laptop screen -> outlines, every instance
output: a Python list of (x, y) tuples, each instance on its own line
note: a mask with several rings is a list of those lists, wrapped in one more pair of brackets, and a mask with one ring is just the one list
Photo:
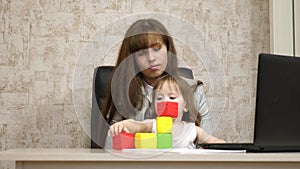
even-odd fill
[(266, 54), (260, 54), (259, 58), (257, 84), (256, 107), (254, 137), (254, 143), (257, 145), (300, 145), (300, 72), (300, 57), (295, 57)]

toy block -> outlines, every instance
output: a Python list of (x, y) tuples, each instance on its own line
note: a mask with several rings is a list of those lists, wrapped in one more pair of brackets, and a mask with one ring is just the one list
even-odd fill
[(156, 127), (157, 133), (164, 134), (168, 133), (172, 133), (173, 121), (174, 120), (170, 117), (157, 117), (156, 120)]
[(134, 134), (132, 133), (128, 133), (122, 132), (117, 135), (113, 136), (113, 149), (121, 150), (122, 149), (129, 149), (134, 148)]
[(168, 116), (173, 118), (177, 118), (178, 114), (178, 103), (176, 102), (160, 102), (158, 103), (157, 104), (157, 116)]
[(157, 148), (159, 149), (172, 148), (172, 134), (157, 134)]
[(157, 138), (155, 133), (136, 133), (135, 136), (135, 148), (138, 149), (153, 149), (157, 148)]

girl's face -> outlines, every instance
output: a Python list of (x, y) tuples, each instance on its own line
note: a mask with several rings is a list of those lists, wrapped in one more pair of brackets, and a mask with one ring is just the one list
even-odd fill
[(167, 82), (163, 84), (160, 89), (156, 89), (155, 92), (154, 105), (155, 103), (155, 110), (157, 113), (157, 103), (162, 102), (167, 102), (165, 101), (172, 102), (177, 102), (178, 104), (178, 117), (174, 120), (177, 121), (181, 121), (186, 104), (182, 95), (176, 84), (172, 84), (168, 82)]
[(161, 76), (165, 70), (167, 65), (167, 48), (165, 44), (161, 41), (159, 40), (155, 42), (150, 44), (149, 48), (141, 50), (138, 51), (134, 54), (137, 65), (144, 77), (144, 79), (148, 84), (152, 85), (156, 82), (157, 78)]

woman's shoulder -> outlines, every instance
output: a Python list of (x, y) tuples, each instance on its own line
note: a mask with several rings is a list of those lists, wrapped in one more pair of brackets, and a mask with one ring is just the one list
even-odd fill
[(204, 89), (203, 82), (199, 80), (194, 79), (190, 79), (182, 77), (181, 78), (185, 80), (192, 89), (193, 92), (195, 97), (196, 101), (200, 101), (202, 99), (198, 100), (198, 99), (203, 97), (205, 92), (204, 93)]
[(204, 83), (200, 80), (192, 79), (183, 77), (182, 75), (181, 78), (185, 80), (191, 87), (200, 86), (204, 85), (202, 84)]

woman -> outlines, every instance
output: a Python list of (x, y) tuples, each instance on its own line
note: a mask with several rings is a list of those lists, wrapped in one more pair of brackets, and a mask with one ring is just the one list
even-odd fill
[[(112, 79), (109, 86), (103, 106), (101, 111), (104, 118), (108, 123), (110, 125), (125, 119), (133, 119), (139, 121), (146, 119), (151, 119), (155, 117), (155, 114), (150, 110), (151, 100), (151, 95), (153, 87), (159, 78), (167, 73), (176, 77), (178, 68), (176, 52), (173, 41), (165, 27), (158, 21), (154, 19), (141, 19), (132, 24), (127, 31), (121, 46)], [(211, 118), (207, 101), (204, 93), (202, 84), (195, 80), (186, 79), (189, 85), (194, 87), (195, 106), (200, 113), (201, 119), (201, 126), (207, 133), (212, 134), (212, 129)]]

